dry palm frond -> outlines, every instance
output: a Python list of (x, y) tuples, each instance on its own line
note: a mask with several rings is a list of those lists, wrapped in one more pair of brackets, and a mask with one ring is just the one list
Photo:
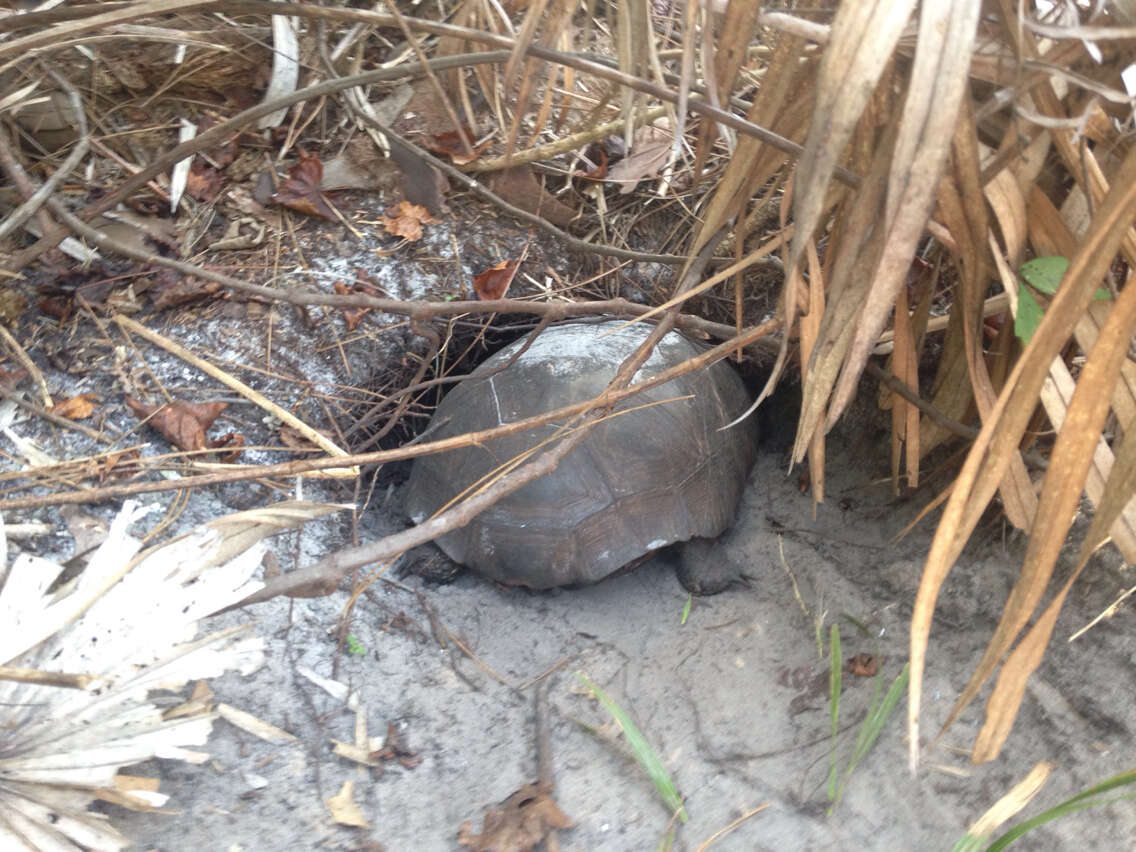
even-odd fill
[[(226, 532), (205, 526), (136, 557), (141, 542), (128, 535), (128, 527), (151, 510), (128, 501), (112, 524), (108, 536), (74, 584), (53, 590), (63, 566), (22, 553), (0, 577), (0, 710), (0, 848), (44, 850), (119, 849), (129, 845), (105, 817), (86, 808), (97, 797), (144, 809), (161, 805), (166, 798), (154, 792), (124, 791), (115, 784), (119, 767), (157, 757), (200, 763), (208, 756), (196, 749), (206, 743), (215, 714), (207, 713), (167, 719), (147, 697), (151, 690), (179, 688), (191, 679), (214, 677), (230, 670), (251, 673), (263, 662), (263, 642), (242, 626), (198, 637), (200, 619), (244, 598), (263, 584), (253, 578), (263, 555), (263, 545), (253, 542), (281, 524), (262, 523), (259, 536), (248, 536), (248, 524), (230, 525)], [(242, 536), (240, 553), (217, 558), (233, 535)], [(0, 537), (0, 565), (7, 564), (7, 543)]]

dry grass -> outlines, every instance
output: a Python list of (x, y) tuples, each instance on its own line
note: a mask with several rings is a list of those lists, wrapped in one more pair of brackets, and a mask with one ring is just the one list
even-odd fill
[[(414, 70), (419, 97), (432, 99), (434, 132), (455, 129), (461, 170), (481, 172), (538, 163), (547, 190), (534, 206), (478, 193), (607, 259), (681, 263), (720, 240), (712, 306), (741, 333), (757, 324), (756, 305), (769, 304), (769, 254), (779, 255), (780, 353), (767, 391), (795, 364), (803, 397), (793, 458), (808, 461), (814, 497), (823, 501), (825, 436), (847, 407), (871, 359), (887, 355), (887, 370), (925, 405), (891, 393), (894, 485), (915, 486), (927, 454), (955, 438), (942, 417), (980, 427), (948, 496), (929, 552), (912, 622), (909, 720), (913, 765), (918, 755), (921, 683), (937, 591), (995, 496), (1010, 523), (1030, 534), (1027, 554), (997, 630), (950, 718), (955, 719), (992, 675), (997, 677), (973, 755), (977, 762), (996, 757), (1014, 720), (1028, 677), (1044, 654), (1065, 594), (1092, 553), (1110, 539), (1127, 561), (1136, 562), (1136, 364), (1132, 360), (1136, 289), (1129, 282), (1136, 259), (1136, 155), (1130, 141), (1133, 102), (1120, 76), (1132, 61), (1135, 30), (1122, 15), (1064, 4), (1043, 20), (1011, 1), (847, 2), (804, 14), (762, 13), (748, 0), (711, 5), (642, 0), (606, 4), (545, 0), (507, 4), (470, 0), (447, 4), (445, 20), (412, 17), (426, 7), (370, 11), (235, 0), (152, 0), (102, 11), (97, 3), (0, 18), (0, 121), (8, 122), (0, 163), (9, 178), (2, 235), (31, 222), (43, 238), (30, 246), (0, 245), (1, 272), (17, 277), (77, 226), (68, 211), (89, 224), (124, 199), (170, 198), (170, 166), (221, 141), (219, 129), (176, 144), (176, 125), (206, 102), (228, 130), (286, 112), (262, 153), (280, 160), (311, 140), (344, 138), (359, 128), (412, 164), (462, 177), (366, 110), (369, 86)], [(299, 90), (248, 110), (236, 90), (264, 91), (262, 68), (272, 61), (273, 11), (298, 18)], [(1024, 260), (1056, 255), (1069, 259), (1069, 269), (1028, 341), (1014, 335)], [(1084, 494), (1095, 510), (1075, 569), (1041, 614), (1036, 614)], [(597, 168), (595, 144), (615, 136), (631, 149), (619, 176), (637, 192), (622, 194), (570, 178)], [(1030, 470), (1022, 457), (1047, 419), (1056, 432), (1045, 471)], [(53, 184), (36, 196), (37, 184), (52, 174), (101, 191), (96, 197)], [(44, 121), (61, 118), (64, 142), (53, 150), (42, 140)], [(212, 205), (181, 199), (182, 216), (205, 216)], [(6, 136), (24, 142), (22, 168)], [(675, 299), (674, 311), (700, 289), (694, 286)]]

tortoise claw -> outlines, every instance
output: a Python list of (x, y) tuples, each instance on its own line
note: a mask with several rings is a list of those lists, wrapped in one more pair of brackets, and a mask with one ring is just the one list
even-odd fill
[(752, 586), (752, 577), (746, 574), (743, 566), (727, 555), (721, 547), (714, 547), (714, 542), (706, 539), (694, 539), (684, 544), (678, 549), (676, 569), (676, 576), (684, 588), (693, 595), (706, 596), (718, 594), (736, 585)]

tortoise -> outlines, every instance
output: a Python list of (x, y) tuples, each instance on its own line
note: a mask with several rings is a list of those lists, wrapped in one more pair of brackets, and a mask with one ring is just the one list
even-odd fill
[[(752, 400), (737, 373), (723, 361), (625, 399), (615, 409), (637, 409), (601, 422), (546, 476), (520, 487), (460, 528), (438, 537), (437, 543), (450, 559), (504, 584), (541, 589), (595, 583), (673, 542), (714, 538), (731, 526), (756, 452), (756, 429), (750, 418), (729, 429), (720, 429), (745, 411)], [(492, 355), (444, 397), (433, 415), (431, 436), (440, 439), (511, 422), (594, 397), (608, 386), (624, 359), (644, 341), (650, 328), (610, 320), (594, 324), (574, 323), (548, 327), (511, 363), (526, 337)], [(418, 524), (477, 481), (555, 432), (557, 423), (473, 446), (421, 457), (413, 464), (406, 499), (407, 514)], [(701, 347), (675, 331), (663, 336), (632, 382), (647, 378), (701, 353)], [(707, 594), (721, 590), (737, 576), (721, 577), (721, 565), (694, 565), (687, 559), (678, 576), (692, 592)]]

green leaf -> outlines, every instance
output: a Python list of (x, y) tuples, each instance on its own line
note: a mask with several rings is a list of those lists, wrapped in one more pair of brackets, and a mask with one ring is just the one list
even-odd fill
[(346, 645), (348, 653), (360, 655), (366, 654), (366, 647), (354, 636), (349, 634), (346, 638)]
[(685, 625), (690, 613), (692, 605), (692, 595), (688, 594), (681, 616), (680, 625)]
[(1069, 260), (1062, 256), (1050, 256), (1033, 259), (1022, 264), (1020, 272), (1025, 281), (1039, 291), (1051, 295), (1056, 293), (1063, 277), (1069, 266)]
[(1136, 797), (1136, 792), (1113, 797), (1105, 797), (1101, 795), (1114, 789), (1136, 783), (1136, 769), (1116, 775), (1073, 796), (1056, 806), (1018, 825), (997, 839), (987, 848), (987, 852), (1000, 852), (1020, 837), (1035, 828), (1047, 822), (1087, 808), (1110, 804)]
[(1015, 319), (1014, 329), (1015, 333), (1024, 343), (1028, 342), (1038, 327), (1043, 317), (1043, 311), (1028, 287), (1020, 287), (1018, 293), (1018, 310)]

